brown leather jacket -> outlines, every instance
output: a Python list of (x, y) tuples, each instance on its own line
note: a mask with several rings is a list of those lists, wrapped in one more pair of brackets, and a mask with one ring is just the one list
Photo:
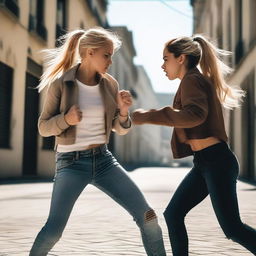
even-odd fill
[(160, 109), (152, 109), (148, 111), (138, 112), (135, 111), (132, 115), (132, 120), (134, 124), (154, 124), (174, 127), (171, 143), (174, 158), (182, 158), (193, 154), (190, 145), (186, 144), (186, 141), (190, 139), (201, 139), (209, 137), (216, 137), (224, 141), (228, 140), (225, 130), (222, 108), (221, 104), (217, 96), (216, 91), (212, 83), (208, 79), (203, 76), (197, 68), (195, 68), (188, 71), (183, 78), (174, 98), (173, 107), (167, 106)]
[[(47, 93), (42, 112), (39, 118), (38, 123), (39, 132), (43, 137), (55, 136), (55, 149), (57, 144), (68, 145), (75, 143), (76, 133), (76, 126), (71, 126), (66, 123), (64, 116), (71, 106), (78, 103), (78, 86), (75, 80), (75, 76), (78, 65), (65, 72), (60, 78), (55, 80), (48, 88)], [(126, 134), (131, 126), (131, 122), (129, 118), (126, 122), (121, 124), (118, 117), (117, 104), (116, 100), (118, 91), (118, 83), (113, 77), (108, 74), (99, 75), (99, 80), (100, 90), (105, 108), (105, 123), (107, 143), (109, 142), (109, 137), (112, 130), (121, 135)]]

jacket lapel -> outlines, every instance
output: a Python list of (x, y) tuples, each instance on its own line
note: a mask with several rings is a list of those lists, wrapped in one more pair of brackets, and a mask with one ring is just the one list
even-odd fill
[(100, 90), (104, 106), (105, 110), (105, 120), (106, 130), (111, 130), (112, 123), (117, 107), (116, 98), (115, 100), (116, 95), (111, 91), (110, 86), (103, 77), (100, 81)]
[[(114, 118), (117, 108), (116, 96), (116, 92), (115, 90), (107, 79), (99, 74), (98, 73), (98, 77), (100, 86), (100, 91), (105, 111), (105, 122), (106, 130), (112, 129), (112, 122)], [(68, 109), (73, 105), (78, 103), (78, 86), (75, 79), (76, 72), (79, 66), (79, 64), (72, 68), (64, 74), (63, 81), (65, 85), (65, 97), (64, 94), (67, 109)]]

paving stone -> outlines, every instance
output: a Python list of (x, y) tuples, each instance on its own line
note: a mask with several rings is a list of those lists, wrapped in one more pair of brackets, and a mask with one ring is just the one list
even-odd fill
[[(49, 254), (59, 256), (83, 255), (94, 256), (139, 256), (146, 255), (140, 237), (140, 232), (131, 216), (115, 202), (106, 195), (94, 187), (89, 185), (78, 199), (62, 237)], [(52, 183), (42, 183), (0, 185), (0, 228), (1, 232), (0, 239), (0, 256), (24, 256), (28, 254), (35, 237), (45, 222), (48, 214), (52, 187)], [(193, 209), (186, 217), (186, 221), (189, 238), (190, 255), (219, 256), (243, 256), (252, 255), (239, 245), (226, 238), (218, 224), (208, 196), (202, 203)], [(185, 168), (139, 168), (129, 174), (142, 190), (147, 200), (157, 213), (163, 232), (164, 240), (168, 255), (172, 255), (166, 226), (162, 214), (178, 184), (189, 170)], [(256, 190), (254, 186), (238, 181), (238, 194), (242, 221), (256, 228)]]

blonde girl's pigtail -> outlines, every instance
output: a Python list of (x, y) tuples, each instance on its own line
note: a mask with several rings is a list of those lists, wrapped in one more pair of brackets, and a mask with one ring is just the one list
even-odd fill
[(51, 84), (54, 80), (58, 78), (65, 72), (71, 68), (75, 64), (79, 61), (79, 56), (78, 51), (80, 38), (85, 34), (85, 30), (75, 30), (63, 36), (61, 39), (64, 42), (62, 46), (52, 49), (47, 49), (42, 51), (45, 55), (45, 70), (41, 78), (38, 87), (40, 93), (47, 85)]
[(224, 63), (221, 59), (222, 56), (229, 55), (230, 53), (226, 51), (219, 49), (201, 35), (195, 35), (192, 40), (199, 43), (201, 47), (202, 51), (200, 62), (200, 67), (202, 71), (203, 75), (204, 75), (210, 79), (216, 87), (217, 94), (221, 103), (222, 103), (225, 108), (232, 109), (236, 107), (239, 107), (243, 97), (245, 96), (245, 92), (241, 89), (232, 87), (227, 84), (225, 80), (225, 75), (226, 75), (232, 72), (232, 69)]

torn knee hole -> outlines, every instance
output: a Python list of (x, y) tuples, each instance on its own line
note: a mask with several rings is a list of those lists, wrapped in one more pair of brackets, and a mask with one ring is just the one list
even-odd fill
[(146, 212), (145, 211), (144, 219), (145, 217), (145, 222), (147, 222), (157, 218), (156, 214), (155, 214), (154, 210), (151, 209)]

